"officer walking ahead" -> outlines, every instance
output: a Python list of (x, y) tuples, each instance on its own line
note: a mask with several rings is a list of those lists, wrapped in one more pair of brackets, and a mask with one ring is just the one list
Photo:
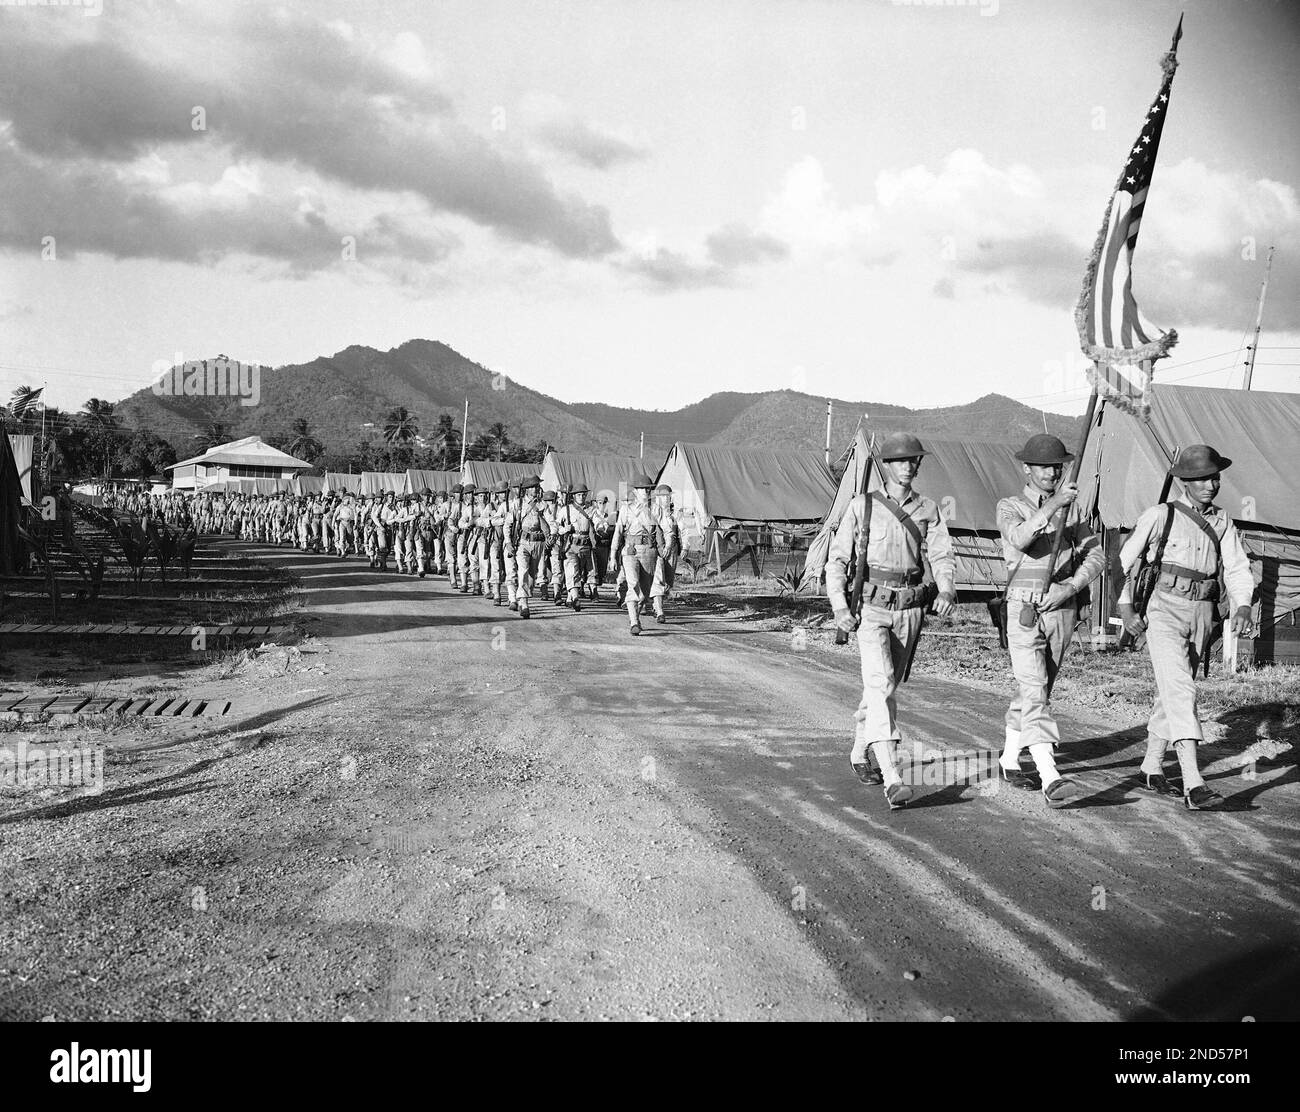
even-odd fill
[[(1158, 693), (1148, 725), (1147, 753), (1141, 767), (1144, 787), (1158, 794), (1177, 794), (1163, 775), (1163, 757), (1171, 741), (1180, 764), (1185, 805), (1191, 810), (1212, 809), (1222, 804), (1223, 798), (1205, 784), (1198, 767), (1196, 745), (1204, 739), (1196, 707), (1195, 672), (1208, 653), (1217, 611), (1220, 569), (1234, 610), (1231, 629), (1239, 635), (1250, 636), (1253, 628), (1251, 609), (1254, 581), (1241, 539), (1230, 516), (1212, 504), (1220, 489), (1220, 473), (1232, 463), (1208, 445), (1192, 445), (1181, 452), (1171, 472), (1183, 485), (1184, 497), (1145, 510), (1121, 550), (1120, 560), (1126, 579), (1118, 602), (1126, 630), (1136, 638), (1145, 630)], [(1156, 568), (1158, 576), (1143, 622), (1133, 605), (1132, 578), (1141, 561)]]
[[(864, 690), (855, 716), (856, 724), (850, 763), (862, 783), (877, 782), (868, 762), (868, 746), (879, 764), (890, 809), (901, 808), (913, 795), (896, 768), (895, 751), (901, 737), (896, 718), (896, 690), (904, 675), (918, 639), (927, 600), (923, 562), (927, 557), (938, 589), (937, 614), (948, 615), (955, 608), (954, 563), (951, 539), (935, 503), (910, 489), (926, 452), (917, 437), (898, 433), (885, 439), (879, 454), (886, 482), (884, 491), (855, 495), (838, 526), (827, 557), (826, 584), (837, 627), (847, 633), (857, 630)], [(860, 617), (851, 613), (848, 596), (864, 535), (867, 564)]]
[[(1062, 807), (1079, 794), (1077, 783), (1057, 772), (1052, 747), (1059, 742), (1059, 729), (1049, 706), (1051, 691), (1078, 620), (1077, 594), (1102, 572), (1104, 557), (1098, 537), (1083, 518), (1077, 503), (1077, 484), (1061, 481), (1065, 464), (1074, 458), (1059, 438), (1046, 434), (1033, 435), (1017, 455), (1028, 481), (1020, 494), (1000, 499), (996, 511), (1008, 573), (1007, 641), (1018, 692), (1007, 711), (1005, 744), (1000, 763), (1003, 779), (1021, 788), (1038, 787), (1020, 764), (1021, 753), (1027, 748), (1037, 770), (1044, 795), (1050, 807)], [(1049, 585), (1047, 573), (1060, 514), (1066, 513), (1066, 526), (1061, 553)]]

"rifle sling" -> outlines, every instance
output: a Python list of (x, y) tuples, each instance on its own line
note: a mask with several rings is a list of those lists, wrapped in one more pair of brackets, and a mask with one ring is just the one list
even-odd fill
[(1182, 504), (1183, 503), (1170, 503), (1172, 510), (1179, 512), (1193, 523), (1211, 539), (1217, 559), (1221, 556), (1221, 544), (1218, 536), (1202, 515)]
[(895, 517), (909, 534), (917, 546), (918, 559), (924, 547), (924, 540), (919, 528), (914, 521), (896, 502), (880, 491), (872, 491), (870, 498), (878, 502)]

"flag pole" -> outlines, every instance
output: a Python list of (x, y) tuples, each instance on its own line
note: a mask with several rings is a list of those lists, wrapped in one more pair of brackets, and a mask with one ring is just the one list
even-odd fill
[[(1078, 447), (1070, 472), (1069, 482), (1077, 483), (1081, 469), (1083, 457), (1094, 421), (1098, 400), (1098, 390), (1094, 380), (1085, 414), (1084, 423)], [(1068, 506), (1062, 512), (1060, 520), (1057, 525), (1052, 550), (1045, 568), (1044, 592), (1050, 587), (1055, 568), (1062, 546), (1070, 511)], [(1021, 609), (1019, 620), (1022, 627), (1031, 628), (1038, 620), (1038, 611), (1032, 603), (1026, 602)], [(1101, 367), (1094, 362), (1094, 369), (1098, 377), (1102, 374)]]

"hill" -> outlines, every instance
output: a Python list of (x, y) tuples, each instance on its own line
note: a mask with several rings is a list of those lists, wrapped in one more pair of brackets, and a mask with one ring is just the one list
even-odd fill
[[(469, 398), (470, 440), (496, 422), (506, 425), (512, 442), (527, 444), (543, 442), (566, 450), (636, 454), (644, 432), (647, 465), (656, 465), (676, 440), (746, 446), (821, 449), (824, 443), (826, 399), (786, 390), (757, 393), (720, 392), (676, 411), (631, 409), (587, 402), (566, 403), (495, 374), (440, 342), (418, 339), (385, 352), (359, 345), (301, 364), (261, 369), (257, 405), (242, 405), (238, 397), (160, 396), (148, 387), (119, 402), (115, 411), (125, 428), (148, 428), (172, 442), (183, 458), (193, 453), (193, 437), (215, 420), (229, 425), (231, 437), (286, 434), (295, 418), (304, 418), (329, 452), (351, 452), (362, 440), (378, 438), (388, 410), (401, 405), (419, 418), (421, 430), (431, 434), (440, 414), (451, 414), (459, 427), (465, 399)], [(1044, 414), (1001, 395), (990, 394), (965, 405), (917, 410), (882, 404), (834, 399), (832, 455), (844, 449), (864, 413), (873, 428), (886, 432), (905, 428), (918, 434), (988, 436), (1019, 440), (1044, 429)], [(1071, 443), (1077, 434), (1078, 418), (1046, 414), (1048, 429)]]

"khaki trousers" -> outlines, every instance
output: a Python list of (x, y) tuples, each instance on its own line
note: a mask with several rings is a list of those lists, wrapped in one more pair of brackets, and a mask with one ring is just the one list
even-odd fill
[(857, 634), (860, 652), (863, 692), (855, 717), (854, 759), (858, 761), (868, 745), (880, 742), (899, 741), (901, 737), (897, 723), (896, 691), (920, 631), (924, 615), (921, 607), (914, 607), (904, 610), (889, 610), (870, 604), (864, 604)]
[(1072, 599), (1065, 607), (1040, 614), (1033, 626), (1026, 628), (1018, 621), (1020, 604), (1013, 601), (1008, 606), (1007, 637), (1013, 675), (1018, 685), (1018, 694), (1011, 702), (1005, 717), (1007, 730), (1020, 733), (1019, 743), (1022, 749), (1038, 744), (1056, 744), (1059, 740), (1059, 729), (1049, 706), (1051, 692), (1077, 622), (1077, 611)]

